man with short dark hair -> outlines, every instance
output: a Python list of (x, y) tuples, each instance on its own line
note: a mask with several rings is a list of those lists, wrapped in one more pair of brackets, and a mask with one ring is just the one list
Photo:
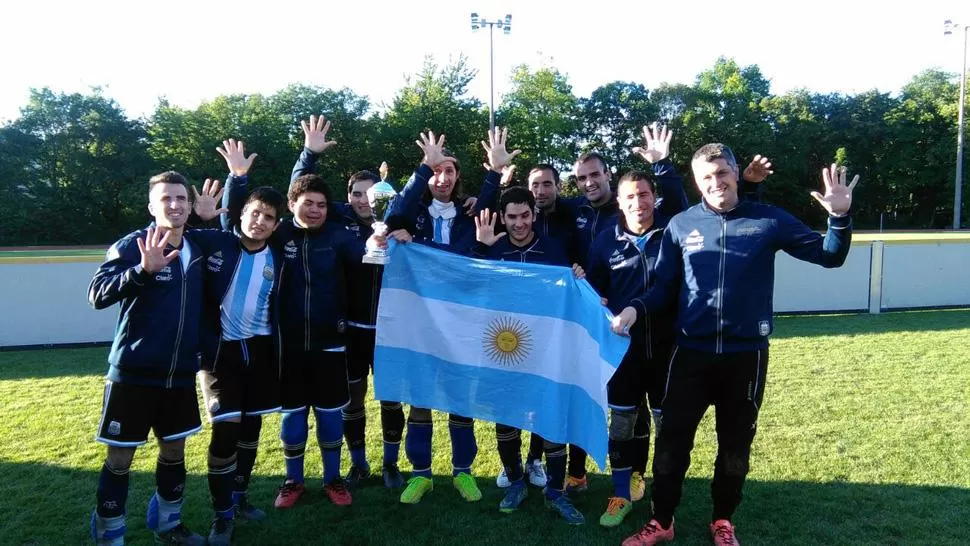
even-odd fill
[[(347, 324), (347, 279), (359, 269), (364, 252), (364, 244), (341, 226), (326, 222), (332, 192), (324, 180), (316, 175), (305, 175), (291, 181), (288, 191), (288, 206), (294, 218), (281, 222), (270, 243), (281, 246), (284, 271), (280, 285), (280, 325), (283, 346), (282, 395), (283, 416), (281, 434), (286, 464), (286, 477), (274, 505), (279, 509), (291, 508), (304, 493), (304, 457), (308, 431), (309, 409), (313, 410), (317, 424), (316, 429), (323, 460), (323, 491), (334, 504), (344, 506), (352, 504), (352, 498), (340, 473), (340, 452), (342, 444), (342, 410), (349, 402), (349, 393), (345, 335)], [(231, 165), (224, 198), (230, 222), (234, 222), (245, 194), (249, 165)], [(309, 123), (317, 122), (314, 115)]]
[[(466, 255), (472, 251), (476, 234), (474, 222), (460, 211), (458, 203), (460, 173), (458, 159), (444, 147), (445, 137), (428, 130), (416, 143), (423, 152), (422, 161), (398, 196), (391, 203), (389, 222), (402, 222), (414, 229), (416, 242)], [(433, 423), (431, 409), (411, 407), (408, 415), (405, 452), (414, 469), (400, 498), (401, 503), (416, 504), (434, 487), (431, 477)], [(483, 497), (470, 471), (478, 451), (473, 419), (451, 413), (448, 422), (452, 450), (453, 484), (463, 499), (469, 502), (476, 502)], [(506, 130), (489, 131), (489, 141), (482, 144), (487, 154), (488, 171), (474, 210), (478, 214), (491, 201), (498, 187), (502, 171), (521, 151), (508, 152), (506, 148)]]
[(97, 507), (92, 514), (91, 531), (97, 545), (124, 545), (130, 465), (137, 447), (146, 444), (150, 428), (158, 440), (159, 452), (156, 468), (156, 490), (148, 505), (147, 525), (154, 532), (156, 542), (201, 545), (204, 538), (192, 532), (180, 521), (186, 473), (184, 458), (185, 438), (201, 430), (194, 376), (199, 369), (200, 304), (202, 300), (202, 255), (183, 230), (191, 212), (187, 180), (177, 172), (169, 171), (150, 178), (148, 210), (155, 219), (147, 228), (131, 233), (112, 245), (89, 286), (88, 301), (97, 310), (120, 304), (118, 325), (108, 358), (109, 364), (101, 417), (95, 439), (107, 445), (107, 455), (98, 480)]
[[(526, 188), (513, 187), (504, 191), (500, 199), (501, 221), (505, 227), (505, 231), (497, 234), (495, 228), (496, 216), (486, 209), (475, 219), (477, 244), (472, 255), (489, 259), (572, 267), (577, 278), (584, 278), (583, 269), (577, 264), (572, 264), (565, 251), (556, 240), (537, 234), (533, 229), (535, 202), (533, 195)], [(500, 512), (509, 513), (516, 511), (527, 496), (527, 491), (521, 456), (521, 431), (516, 428), (496, 423), (496, 435), (499, 453), (503, 466), (503, 472), (509, 482), (505, 495), (499, 506)], [(571, 503), (563, 490), (566, 473), (566, 445), (541, 439), (549, 470), (544, 492), (547, 505), (570, 524), (582, 524), (586, 519)]]
[[(350, 402), (342, 412), (345, 436), (352, 464), (346, 476), (347, 484), (353, 487), (361, 483), (371, 475), (365, 447), (366, 412), (364, 406), (368, 383), (367, 377), (374, 364), (376, 317), (383, 267), (375, 264), (362, 264), (357, 274), (348, 279), (351, 295), (348, 299), (347, 357), (349, 374)], [(373, 234), (372, 225), (376, 219), (368, 201), (367, 190), (381, 179), (372, 172), (364, 170), (352, 175), (347, 182), (347, 203), (332, 203), (333, 214), (328, 214), (328, 220), (343, 226), (361, 240), (365, 240)], [(399, 402), (381, 401), (381, 420), (384, 451), (382, 474), (384, 485), (392, 490), (402, 487), (404, 480), (398, 468), (399, 452), (405, 420), (403, 406)], [(304, 148), (292, 170), (291, 180), (314, 172), (316, 160), (328, 147), (327, 133), (331, 125), (320, 117), (316, 122), (304, 125)]]
[(678, 506), (697, 427), (709, 405), (715, 406), (718, 450), (711, 488), (713, 507), (710, 530), (716, 545), (733, 546), (738, 544), (731, 518), (739, 505), (763, 396), (768, 357), (768, 337), (771, 333), (775, 254), (781, 249), (798, 259), (831, 268), (843, 265), (851, 242), (851, 193), (859, 178), (846, 185), (846, 170), (835, 165), (823, 171), (824, 195), (812, 191), (813, 197), (829, 212), (828, 231), (824, 237), (779, 208), (738, 198), (738, 167), (732, 151), (722, 143), (704, 145), (693, 155), (692, 170), (703, 201), (671, 220), (662, 238), (654, 286), (642, 296), (634, 299), (614, 318), (613, 331), (628, 334), (637, 321), (675, 302), (679, 305), (676, 325), (677, 337), (670, 362), (653, 470), (652, 496), (653, 517), (639, 532), (623, 541), (625, 546), (647, 546), (674, 539), (674, 509)]
[[(225, 227), (236, 225), (235, 230), (196, 230), (191, 233), (204, 254), (204, 304), (203, 308), (201, 389), (212, 430), (208, 459), (208, 479), (214, 514), (207, 543), (214, 546), (230, 544), (235, 518), (257, 521), (265, 518), (265, 513), (251, 504), (246, 494), (257, 453), (263, 414), (281, 411), (280, 374), (279, 283), (282, 267), (282, 256), (279, 248), (267, 244), (279, 224), (285, 201), (281, 193), (271, 187), (260, 187), (249, 193), (235, 222), (224, 217)], [(207, 179), (201, 195), (196, 196), (196, 213), (207, 222), (227, 211), (217, 210), (218, 180), (211, 187)], [(248, 169), (255, 155), (246, 158), (243, 142), (229, 139), (218, 150), (231, 169)]]

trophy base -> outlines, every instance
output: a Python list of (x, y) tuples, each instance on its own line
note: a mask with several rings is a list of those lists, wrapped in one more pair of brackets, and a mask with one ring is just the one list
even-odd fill
[(362, 259), (362, 262), (368, 264), (383, 265), (387, 265), (390, 261), (390, 256), (384, 255), (375, 255), (365, 254)]

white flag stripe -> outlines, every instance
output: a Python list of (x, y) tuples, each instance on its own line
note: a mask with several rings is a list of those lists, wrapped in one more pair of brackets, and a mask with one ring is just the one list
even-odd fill
[[(600, 357), (598, 343), (578, 324), (549, 317), (490, 310), (456, 303), (424, 298), (408, 290), (384, 288), (381, 294), (381, 311), (376, 341), (377, 345), (426, 353), (459, 365), (512, 371), (540, 376), (555, 382), (577, 386), (599, 403), (606, 405), (605, 386), (615, 369)], [(435, 335), (417, 335), (416, 330), (439, 333)], [(502, 339), (497, 339), (502, 332), (506, 332)]]

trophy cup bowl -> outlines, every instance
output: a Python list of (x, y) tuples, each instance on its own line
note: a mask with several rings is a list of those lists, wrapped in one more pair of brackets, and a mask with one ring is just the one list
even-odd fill
[[(384, 221), (388, 213), (390, 204), (397, 193), (391, 185), (386, 182), (382, 181), (369, 188), (366, 192), (368, 200), (375, 221), (372, 226), (375, 235), (386, 236), (388, 228)], [(390, 262), (390, 256), (388, 250), (379, 248), (368, 248), (363, 258), (363, 263), (384, 265)]]

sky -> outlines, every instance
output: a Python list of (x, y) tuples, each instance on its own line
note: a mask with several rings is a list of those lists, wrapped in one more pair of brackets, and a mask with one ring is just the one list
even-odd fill
[(3, 5), (0, 37), (0, 120), (13, 120), (28, 100), (30, 88), (49, 87), (58, 92), (87, 92), (94, 85), (119, 103), (129, 117), (150, 116), (160, 97), (188, 109), (224, 93), (273, 93), (294, 82), (337, 88), (347, 87), (370, 98), (375, 109), (391, 102), (408, 75), (419, 72), (427, 54), (441, 65), (464, 54), (478, 74), (469, 92), (489, 104), (489, 32), (471, 30), (470, 13), (493, 20), (512, 14), (511, 33), (494, 33), (496, 105), (515, 65), (550, 66), (567, 75), (576, 96), (587, 96), (598, 86), (617, 80), (639, 82), (652, 89), (664, 82), (689, 84), (720, 56), (733, 57), (741, 66), (757, 64), (777, 95), (799, 87), (820, 92), (856, 93), (873, 89), (895, 93), (918, 72), (934, 66), (958, 74), (963, 54), (963, 33), (944, 38), (944, 19), (970, 24), (970, 0), (931, 0), (890, 3), (856, 0), (798, 2), (710, 1), (641, 2), (606, 0), (564, 8), (565, 2), (485, 0), (428, 0), (417, 2), (376, 2), (365, 0), (291, 0), (255, 1), (171, 0), (164, 2), (118, 1), (14, 0)]

